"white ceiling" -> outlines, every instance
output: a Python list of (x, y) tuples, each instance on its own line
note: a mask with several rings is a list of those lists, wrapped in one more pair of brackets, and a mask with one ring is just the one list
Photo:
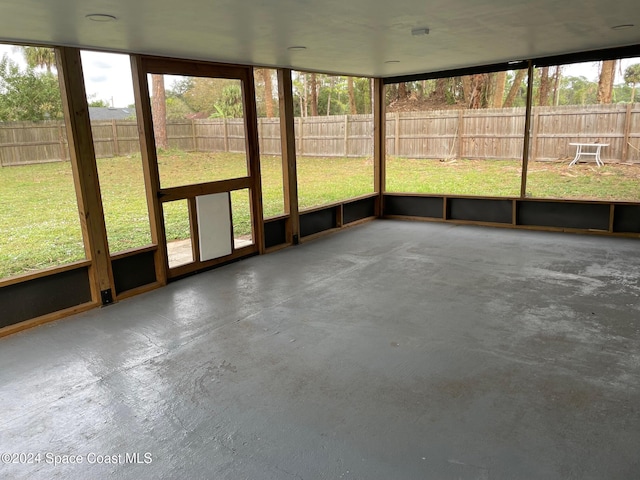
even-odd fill
[[(0, 5), (0, 41), (63, 45), (214, 61), (280, 67), (333, 73), (381, 77), (427, 72), (620, 46), (640, 45), (640, 0), (259, 0), (1, 0)], [(99, 24), (84, 17), (93, 12), (114, 15), (117, 21)], [(414, 36), (411, 29), (429, 27), (429, 35)], [(622, 24), (635, 24), (632, 28), (617, 30), (610, 28)], [(290, 46), (307, 46), (304, 51), (289, 51)]]

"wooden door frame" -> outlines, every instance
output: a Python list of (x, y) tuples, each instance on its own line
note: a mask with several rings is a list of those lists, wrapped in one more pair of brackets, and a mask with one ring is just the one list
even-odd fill
[[(264, 231), (257, 116), (253, 67), (173, 59), (136, 55), (132, 55), (131, 59), (139, 134), (151, 228), (152, 242), (158, 246), (155, 254), (156, 276), (159, 283), (164, 284), (171, 278), (180, 276), (245, 256), (257, 253), (264, 253)], [(248, 164), (248, 176), (240, 178), (189, 185), (167, 189), (161, 188), (152, 118), (151, 104), (147, 74), (160, 74), (241, 80), (245, 127), (245, 145)], [(234, 250), (231, 255), (205, 262), (195, 262), (169, 270), (162, 203), (171, 200), (186, 199), (191, 204), (189, 199), (196, 195), (236, 190), (245, 188), (249, 190), (251, 219), (254, 239), (254, 245)]]

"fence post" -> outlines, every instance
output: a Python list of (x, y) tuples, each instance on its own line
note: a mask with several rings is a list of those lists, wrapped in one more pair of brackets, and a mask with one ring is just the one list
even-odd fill
[(348, 115), (345, 115), (344, 122), (344, 158), (348, 157), (348, 130), (349, 126), (348, 119)]
[(400, 148), (399, 144), (400, 138), (400, 116), (399, 112), (395, 112), (394, 117), (394, 154), (395, 156), (399, 156), (400, 152)]
[(223, 116), (223, 124), (224, 144), (224, 149), (225, 153), (230, 151), (228, 133), (228, 125), (227, 118)]
[(299, 118), (298, 138), (299, 138), (298, 152), (301, 157), (304, 153), (303, 143), (304, 139), (303, 130), (303, 118), (301, 115)]
[(67, 151), (65, 147), (64, 128), (62, 124), (61, 123), (58, 127), (59, 142), (60, 152), (60, 157), (62, 161), (68, 160), (67, 159)]
[(463, 145), (464, 123), (464, 110), (459, 110), (458, 116), (457, 139), (458, 143), (457, 156), (458, 159), (462, 159), (464, 151)]
[[(14, 147), (10, 149), (11, 153), (11, 163), (18, 163), (19, 159), (19, 149), (15, 147)], [(16, 134), (16, 128), (12, 129), (12, 133), (13, 143), (14, 145), (18, 143), (17, 141)]]
[(626, 107), (625, 119), (624, 126), (624, 133), (622, 151), (621, 158), (621, 162), (626, 162), (628, 158), (628, 150), (631, 122), (631, 115), (633, 103), (629, 103)]
[(120, 156), (119, 141), (118, 137), (116, 120), (114, 118), (112, 121), (112, 128), (113, 144), (114, 156)]
[(535, 162), (538, 154), (537, 143), (537, 136), (539, 131), (540, 115), (540, 107), (532, 108), (533, 112), (533, 126), (531, 138), (531, 149), (530, 160)]
[(196, 128), (195, 119), (192, 119), (191, 125), (192, 127), (192, 135), (193, 147), (195, 152), (198, 152), (198, 145), (197, 141)]

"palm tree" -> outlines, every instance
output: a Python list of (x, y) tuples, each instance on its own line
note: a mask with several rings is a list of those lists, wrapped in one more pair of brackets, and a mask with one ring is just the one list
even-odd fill
[(624, 75), (624, 80), (626, 84), (631, 84), (632, 88), (630, 103), (633, 103), (635, 100), (635, 96), (636, 86), (640, 81), (640, 64), (629, 65), (625, 70)]
[(56, 64), (56, 58), (54, 49), (45, 47), (22, 47), (24, 57), (29, 67), (33, 68), (40, 67), (46, 68), (47, 72), (51, 73), (52, 69)]

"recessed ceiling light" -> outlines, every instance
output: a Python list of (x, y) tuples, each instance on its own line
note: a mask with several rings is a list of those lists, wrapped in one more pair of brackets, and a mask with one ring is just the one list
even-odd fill
[(616, 30), (622, 30), (631, 28), (635, 26), (634, 24), (619, 24), (621, 25), (612, 26), (611, 29)]
[(423, 27), (417, 27), (419, 28), (414, 28), (411, 30), (411, 34), (414, 36), (419, 36), (428, 35), (429, 33), (429, 28)]
[(400, 63), (400, 61), (398, 60), (388, 60), (383, 63), (387, 64), (391, 64)]
[(307, 49), (307, 47), (305, 46), (291, 46), (287, 48), (289, 49), (287, 50), (292, 51), (303, 51)]
[(118, 19), (114, 16), (109, 14), (101, 14), (98, 13), (94, 14), (89, 14), (84, 17), (92, 21), (99, 22), (109, 22), (117, 20)]

